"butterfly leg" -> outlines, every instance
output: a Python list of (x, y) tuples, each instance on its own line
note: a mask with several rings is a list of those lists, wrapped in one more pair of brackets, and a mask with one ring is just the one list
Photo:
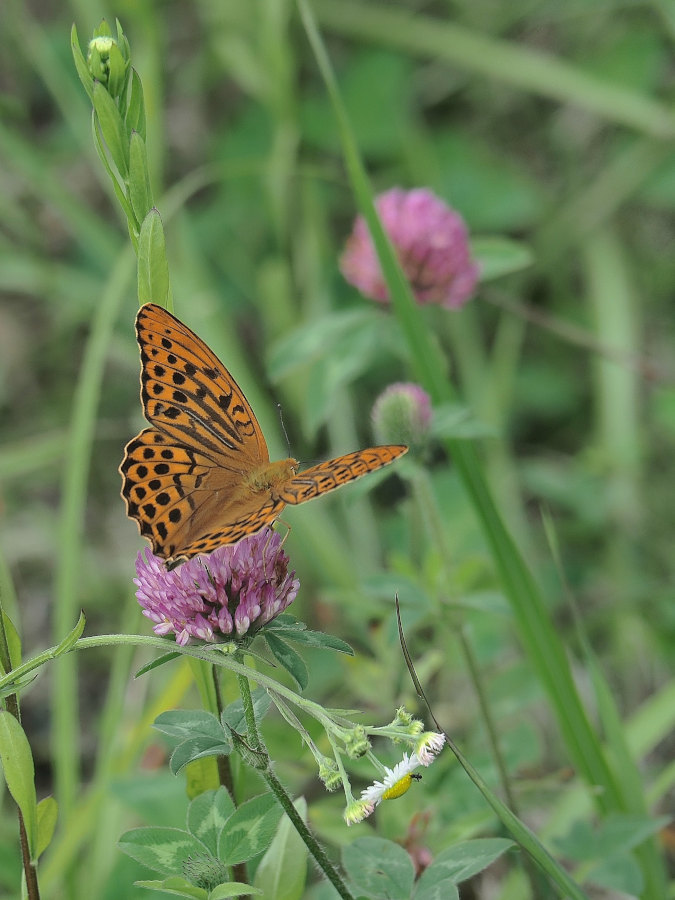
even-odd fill
[(292, 529), (292, 526), (281, 518), (277, 518), (274, 524), (276, 525), (279, 524), (283, 526), (286, 530), (286, 532), (282, 539), (279, 549), (282, 549), (284, 544), (290, 533)]
[[(266, 554), (269, 545), (274, 532), (272, 528), (270, 528), (266, 542), (263, 549), (263, 570), (266, 582), (269, 583), (270, 579), (267, 575), (266, 566), (267, 565)], [(282, 549), (286, 539), (290, 533), (291, 529), (290, 525), (282, 520), (276, 518), (274, 525), (281, 523), (287, 530), (283, 538), (275, 555), (275, 561)]]

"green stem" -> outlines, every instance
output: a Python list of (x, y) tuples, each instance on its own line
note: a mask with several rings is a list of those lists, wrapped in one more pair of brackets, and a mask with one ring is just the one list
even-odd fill
[(539, 841), (534, 833), (504, 804), (491, 791), (479, 773), (463, 755), (446, 733), (446, 740), (449, 748), (469, 777), (519, 844), (542, 869), (556, 886), (561, 897), (573, 900), (588, 900), (587, 896), (578, 885), (555, 861)]
[[(237, 806), (232, 769), (229, 756), (220, 753), (216, 758), (217, 767), (220, 784), (226, 788), (235, 806)], [(213, 664), (211, 668), (217, 713), (219, 720), (223, 711), (223, 705), (218, 668)], [(243, 883), (248, 883), (248, 869), (245, 862), (239, 862), (232, 867), (232, 874), (233, 880)]]
[[(233, 776), (229, 756), (222, 754), (216, 755), (216, 760), (220, 784), (226, 788), (236, 807)], [(220, 720), (223, 710), (222, 697), (218, 670), (216, 666), (212, 665), (211, 670), (215, 695), (217, 715)], [(237, 876), (235, 880), (246, 880)]]
[(260, 750), (264, 749), (264, 745), (258, 729), (255, 714), (248, 677), (237, 673), (237, 680), (242, 700), (244, 713), (247, 729), (249, 743), (252, 749), (256, 750)]
[[(40, 896), (36, 868), (31, 860), (27, 834), (23, 817), (21, 811), (17, 805), (17, 810), (22, 861), (25, 876), (27, 893), (29, 900), (39, 900)], [(5, 623), (5, 617), (1, 591), (0, 594), (0, 661), (3, 671), (9, 673), (13, 669)], [(21, 719), (18, 698), (16, 694), (10, 694), (5, 699), (5, 705), (8, 712), (20, 723)]]
[(250, 688), (250, 683), (247, 677), (237, 673), (238, 684), (241, 695), (246, 723), (249, 743), (254, 750), (264, 752), (267, 762), (266, 768), (260, 771), (266, 782), (320, 868), (344, 900), (354, 900), (337, 870), (329, 860), (324, 850), (297, 811), (290, 796), (272, 770), (268, 754), (258, 729)]
[(291, 799), (281, 783), (270, 768), (262, 773), (267, 783), (316, 862), (341, 897), (345, 900), (354, 900), (353, 895), (348, 889), (337, 870), (329, 860), (325, 851), (305, 823), (293, 804)]
[[(518, 816), (518, 811), (508, 772), (498, 740), (497, 731), (488, 700), (481, 672), (463, 624), (459, 623), (452, 631), (458, 638), (470, 679), (478, 699), (490, 746), (497, 768), (503, 792), (512, 811)], [(446, 583), (450, 583), (451, 577), (449, 570), (449, 553), (446, 545), (444, 525), (425, 470), (420, 469), (416, 472), (413, 483), (415, 492), (430, 525), (429, 531), (437, 548), (446, 577)]]

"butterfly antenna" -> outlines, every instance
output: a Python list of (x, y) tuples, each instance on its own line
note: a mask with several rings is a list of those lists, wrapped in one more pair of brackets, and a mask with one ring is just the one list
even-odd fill
[(280, 403), (277, 403), (277, 408), (279, 413), (279, 417), (282, 430), (286, 440), (288, 452), (290, 458), (291, 452), (290, 441), (288, 435), (284, 422), (283, 417), (282, 407)]

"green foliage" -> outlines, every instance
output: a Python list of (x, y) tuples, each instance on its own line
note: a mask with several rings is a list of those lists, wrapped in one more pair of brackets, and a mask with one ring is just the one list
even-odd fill
[(34, 777), (35, 773), (30, 743), (21, 725), (11, 713), (5, 710), (0, 710), (0, 758), (5, 782), (10, 793), (20, 810), (23, 817), (31, 860), (36, 861), (41, 843), (38, 833), (38, 815)]
[(459, 900), (458, 885), (479, 873), (502, 855), (505, 851), (514, 846), (512, 842), (504, 839), (478, 839), (459, 843), (439, 854), (418, 880), (413, 883), (414, 871), (409, 855), (398, 845), (380, 838), (367, 837), (358, 839), (343, 849), (343, 865), (356, 889), (374, 900), (451, 900)]
[[(123, 25), (101, 23), (88, 46), (95, 21), (78, 20), (68, 56), (69, 10), (9, 3), (1, 93), (0, 290), (0, 410), (3, 420), (0, 593), (15, 626), (8, 628), (12, 665), (19, 666), (21, 642), (41, 664), (1, 691), (20, 694), (31, 751), (21, 735), (19, 790), (29, 816), (44, 896), (140, 897), (152, 890), (195, 898), (255, 893), (237, 877), (209, 892), (167, 868), (147, 882), (147, 869), (117, 851), (116, 840), (131, 824), (177, 829), (181, 840), (217, 858), (218, 838), (234, 810), (222, 791), (197, 795), (184, 827), (184, 792), (217, 783), (216, 754), (228, 754), (240, 810), (262, 787), (232, 748), (231, 731), (246, 736), (246, 718), (229, 677), (223, 678), (224, 713), (191, 711), (199, 701), (175, 653), (151, 660), (122, 647), (75, 652), (86, 610), (90, 633), (149, 631), (130, 600), (137, 535), (118, 497), (121, 447), (141, 427), (133, 324), (136, 267), (139, 299), (170, 302), (231, 369), (259, 417), (274, 459), (289, 454), (309, 463), (373, 443), (369, 410), (381, 389), (425, 370), (454, 395), (436, 403), (427, 456), (285, 515), (292, 527), (285, 546), (302, 584), (292, 617), (280, 617), (253, 645), (247, 661), (319, 703), (360, 710), (366, 723), (389, 721), (400, 702), (417, 703), (398, 645), (393, 599), (398, 591), (409, 649), (435, 713), (495, 796), (505, 796), (469, 662), (476, 662), (521, 819), (535, 823), (541, 844), (584, 886), (660, 900), (669, 893), (657, 838), (675, 775), (666, 747), (674, 722), (672, 564), (672, 253), (675, 186), (668, 63), (675, 31), (668, 5), (594, 4), (460, 3), (451, 6), (312, 0), (355, 142), (375, 191), (426, 184), (463, 214), (483, 273), (477, 298), (456, 314), (412, 305), (402, 318), (363, 299), (340, 278), (338, 260), (357, 206), (341, 153), (339, 124), (293, 2), (226, 4), (202, 0), (164, 16), (159, 6), (126, 4)], [(308, 747), (258, 688), (253, 703), (276, 772), (293, 795), (307, 794), (308, 819), (332, 854), (355, 845), (360, 892), (377, 897), (376, 862), (391, 878), (392, 896), (455, 896), (454, 866), (495, 839), (499, 817), (446, 751), (407, 794), (380, 807), (368, 824), (344, 828), (342, 796), (324, 794)], [(319, 886), (286, 816), (276, 825), (273, 806), (252, 816), (259, 857), (249, 859), (249, 880), (273, 897), (336, 896), (332, 886)], [(0, 897), (16, 897), (19, 878), (14, 804), (7, 798), (0, 821)], [(542, 602), (527, 610), (508, 601), (514, 543), (526, 560)], [(527, 896), (518, 853), (503, 854), (489, 876), (501, 899)], [(485, 483), (506, 526), (507, 542), (479, 529)], [(362, 759), (345, 762), (356, 795), (373, 774)], [(480, 477), (467, 492), (459, 475), (473, 447)], [(309, 739), (327, 754), (324, 731), (298, 713)], [(474, 896), (484, 892), (482, 871), (466, 869)], [(53, 790), (59, 803), (33, 795), (32, 752), (41, 795)], [(372, 870), (359, 839), (378, 840)], [(408, 860), (433, 859), (417, 882)], [(170, 840), (142, 851), (168, 858)], [(246, 821), (231, 837), (247, 851)], [(275, 403), (282, 404), (290, 451), (278, 421)], [(541, 505), (552, 523), (548, 535), (541, 526)], [(409, 341), (416, 328), (430, 343)]]
[[(204, 890), (203, 897), (236, 896), (245, 892), (232, 884), (228, 874), (229, 867), (244, 862), (261, 853), (270, 845), (282, 811), (271, 794), (258, 796), (235, 809), (225, 789), (221, 787), (216, 791), (207, 792), (194, 799), (189, 806), (187, 816), (187, 830), (156, 826), (133, 829), (122, 835), (118, 844), (124, 852), (145, 866), (171, 879), (168, 883), (145, 882), (144, 884), (165, 890), (188, 890), (187, 896), (202, 896), (193, 889)], [(229, 881), (229, 886), (216, 894), (212, 893), (217, 886)]]
[[(255, 876), (254, 883), (264, 896), (274, 897), (278, 900), (299, 900), (303, 897), (307, 878), (307, 848), (287, 817), (282, 817), (273, 841), (258, 865)], [(307, 817), (307, 804), (304, 798), (298, 798), (293, 805), (306, 823)]]

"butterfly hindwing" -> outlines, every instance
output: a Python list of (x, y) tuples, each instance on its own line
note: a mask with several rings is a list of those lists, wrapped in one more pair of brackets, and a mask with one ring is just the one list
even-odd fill
[(197, 447), (220, 465), (234, 464), (237, 472), (246, 472), (270, 460), (264, 437), (255, 416), (242, 392), (228, 371), (203, 341), (181, 322), (163, 308), (154, 304), (145, 304), (139, 311), (136, 322), (137, 338), (142, 353), (141, 396), (146, 418), (159, 429), (179, 443)]
[(387, 445), (356, 451), (319, 464), (301, 472), (290, 479), (279, 489), (279, 497), (287, 504), (300, 504), (317, 496), (334, 490), (390, 463), (408, 451), (406, 445)]
[[(248, 536), (255, 534), (267, 525), (272, 525), (279, 515), (286, 504), (278, 498), (267, 497), (262, 500), (256, 498), (249, 504), (241, 504), (236, 512), (232, 511), (228, 517), (229, 521), (224, 522), (219, 527), (204, 534), (181, 549), (180, 555), (187, 558), (204, 553), (208, 553), (225, 544), (233, 544)], [(213, 521), (218, 522), (217, 514)]]

